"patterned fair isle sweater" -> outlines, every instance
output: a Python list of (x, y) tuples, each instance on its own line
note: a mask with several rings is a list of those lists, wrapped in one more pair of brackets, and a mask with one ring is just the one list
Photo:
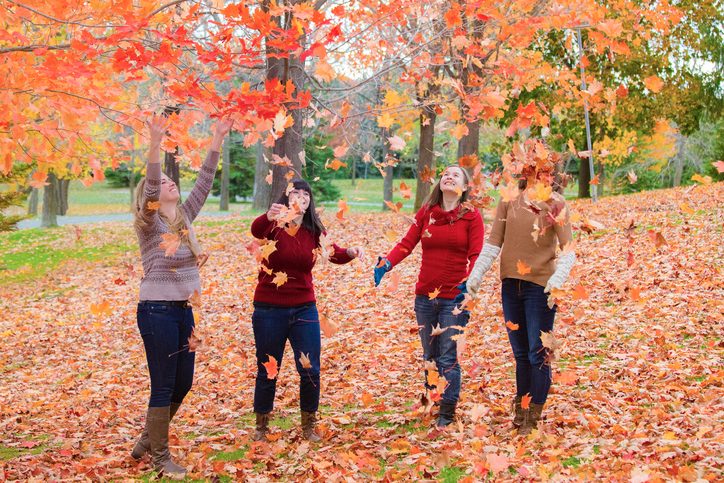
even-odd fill
[[(165, 256), (165, 250), (160, 247), (163, 234), (171, 233), (170, 227), (161, 217), (158, 210), (149, 209), (148, 202), (158, 201), (160, 195), (161, 163), (148, 163), (145, 188), (143, 193), (142, 204), (143, 215), (149, 221), (143, 229), (137, 231), (142, 259), (144, 274), (140, 287), (140, 300), (185, 301), (196, 291), (201, 292), (200, 278), (196, 260), (187, 243), (182, 243), (173, 256)], [(191, 193), (181, 207), (189, 231), (188, 238), (195, 236), (191, 224), (197, 216), (206, 200), (211, 189), (219, 159), (219, 152), (209, 151)]]

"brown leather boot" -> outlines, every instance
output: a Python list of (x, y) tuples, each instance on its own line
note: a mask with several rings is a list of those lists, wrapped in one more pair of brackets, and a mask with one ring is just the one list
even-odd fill
[(302, 434), (303, 438), (311, 442), (320, 442), (322, 438), (316, 433), (315, 428), (317, 420), (316, 412), (311, 412), (301, 411), (302, 430)]
[(252, 437), (253, 441), (267, 441), (268, 426), (270, 418), (270, 413), (263, 414), (259, 413), (255, 413), (256, 417), (256, 424), (255, 431)]
[(537, 428), (538, 423), (542, 417), (543, 404), (537, 404), (531, 402), (529, 409), (525, 413), (525, 420), (519, 431), (520, 434), (525, 435), (530, 434), (533, 430)]
[[(148, 435), (147, 421), (145, 426), (139, 439), (136, 443), (132, 451), (131, 455), (134, 459), (138, 460), (142, 458), (150, 449), (150, 445)], [(177, 412), (180, 407), (181, 403), (171, 403), (169, 408), (170, 414), (170, 419), (172, 419)]]
[(523, 409), (521, 404), (522, 400), (522, 396), (516, 396), (512, 402), (513, 424), (514, 428), (520, 428), (523, 424), (525, 420), (525, 410)]
[(170, 407), (164, 407), (158, 408), (149, 406), (147, 418), (147, 425), (151, 456), (154, 470), (165, 477), (171, 479), (183, 479), (186, 475), (186, 469), (178, 465), (172, 460), (169, 452), (168, 443), (170, 416)]

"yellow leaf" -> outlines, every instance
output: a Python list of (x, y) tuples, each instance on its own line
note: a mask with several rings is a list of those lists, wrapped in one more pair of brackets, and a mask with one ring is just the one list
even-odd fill
[(462, 123), (464, 124), (456, 124), (456, 125), (451, 131), (452, 136), (459, 140), (463, 137), (469, 134), (469, 129), (466, 124)]
[(507, 184), (500, 187), (499, 191), (500, 195), (502, 201), (506, 202), (510, 202), (516, 199), (519, 195), (519, 189), (517, 185), (513, 180)]
[(314, 76), (317, 79), (322, 82), (329, 82), (336, 78), (337, 74), (329, 63), (325, 60), (321, 59), (317, 64), (315, 69)]
[(545, 184), (541, 182), (537, 182), (529, 191), (528, 195), (530, 200), (536, 201), (547, 202), (551, 198), (552, 194), (552, 187)]
[(392, 126), (396, 121), (389, 113), (384, 113), (377, 117), (377, 123), (379, 127), (384, 128), (390, 129)]
[(97, 316), (106, 315), (111, 315), (112, 311), (110, 304), (107, 300), (103, 300), (103, 301), (97, 304), (90, 304), (90, 310), (92, 314)]
[(270, 255), (277, 250), (276, 246), (277, 240), (267, 240), (260, 248), (261, 259), (268, 261)]
[(288, 281), (288, 277), (286, 273), (287, 272), (280, 271), (276, 273), (274, 278), (272, 281), (277, 287), (277, 288), (283, 285)]
[(430, 300), (436, 299), (438, 295), (439, 295), (441, 286), (440, 288), (439, 286), (438, 288), (428, 294)]

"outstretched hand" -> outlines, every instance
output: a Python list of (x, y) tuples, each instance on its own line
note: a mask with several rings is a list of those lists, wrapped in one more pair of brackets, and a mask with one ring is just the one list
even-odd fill
[(153, 114), (146, 122), (147, 128), (148, 126), (152, 146), (157, 147), (159, 146), (167, 130), (169, 122), (169, 118), (155, 114)]
[(224, 139), (231, 129), (234, 123), (233, 119), (227, 118), (223, 118), (218, 120), (215, 126), (214, 131), (214, 135), (212, 141), (211, 149), (214, 151), (219, 151)]

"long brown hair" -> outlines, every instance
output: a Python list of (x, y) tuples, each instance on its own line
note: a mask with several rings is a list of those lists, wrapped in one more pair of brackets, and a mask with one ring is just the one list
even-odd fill
[[(186, 218), (181, 206), (180, 197), (175, 208), (175, 216), (174, 220), (169, 220), (159, 209), (158, 212), (159, 217), (168, 224), (170, 231), (177, 234), (184, 243), (186, 243), (193, 255), (198, 258), (202, 251), (192, 227), (186, 222)], [(145, 229), (152, 220), (146, 216), (141, 204), (146, 183), (146, 176), (139, 181), (135, 190), (134, 197), (134, 227), (139, 231)]]
[[(430, 207), (441, 205), (443, 200), (443, 194), (440, 185), (442, 178), (442, 174), (441, 177), (432, 188), (430, 193), (426, 198), (422, 205)], [(469, 188), (472, 180), (466, 169), (459, 165), (455, 164), (451, 164), (446, 166), (444, 171), (452, 167), (460, 169), (462, 171), (465, 182), (466, 190), (462, 192), (459, 203), (462, 205), (468, 198)]]

